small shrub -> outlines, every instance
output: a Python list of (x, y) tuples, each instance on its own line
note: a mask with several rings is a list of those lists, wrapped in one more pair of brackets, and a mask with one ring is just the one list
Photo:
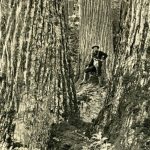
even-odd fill
[(108, 138), (104, 137), (102, 137), (102, 133), (100, 132), (99, 132), (95, 134), (94, 133), (91, 139), (89, 141), (90, 144), (82, 147), (82, 150), (112, 150), (113, 149), (113, 145), (112, 144), (107, 142)]

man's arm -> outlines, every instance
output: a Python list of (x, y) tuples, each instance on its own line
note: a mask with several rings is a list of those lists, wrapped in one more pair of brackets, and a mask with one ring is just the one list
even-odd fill
[(92, 58), (88, 66), (92, 66), (94, 61), (93, 58)]

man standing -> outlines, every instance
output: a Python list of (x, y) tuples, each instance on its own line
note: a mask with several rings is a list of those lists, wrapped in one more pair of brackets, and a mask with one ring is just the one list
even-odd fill
[(81, 84), (82, 84), (86, 83), (89, 78), (90, 73), (91, 74), (94, 74), (98, 76), (99, 80), (99, 84), (101, 85), (101, 77), (100, 79), (101, 74), (101, 70), (103, 62), (107, 57), (107, 54), (99, 50), (99, 46), (93, 46), (92, 49), (92, 57), (90, 62), (87, 66), (86, 64), (86, 67), (84, 71), (84, 76), (83, 80)]

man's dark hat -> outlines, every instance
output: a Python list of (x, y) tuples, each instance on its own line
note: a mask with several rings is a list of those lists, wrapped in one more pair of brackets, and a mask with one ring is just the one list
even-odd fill
[(96, 47), (99, 48), (99, 46), (95, 45), (96, 46), (92, 46), (92, 49)]

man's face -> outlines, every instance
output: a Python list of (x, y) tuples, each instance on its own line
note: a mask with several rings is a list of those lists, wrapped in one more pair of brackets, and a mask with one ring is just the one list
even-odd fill
[(95, 51), (100, 49), (98, 47), (94, 47), (93, 50)]

